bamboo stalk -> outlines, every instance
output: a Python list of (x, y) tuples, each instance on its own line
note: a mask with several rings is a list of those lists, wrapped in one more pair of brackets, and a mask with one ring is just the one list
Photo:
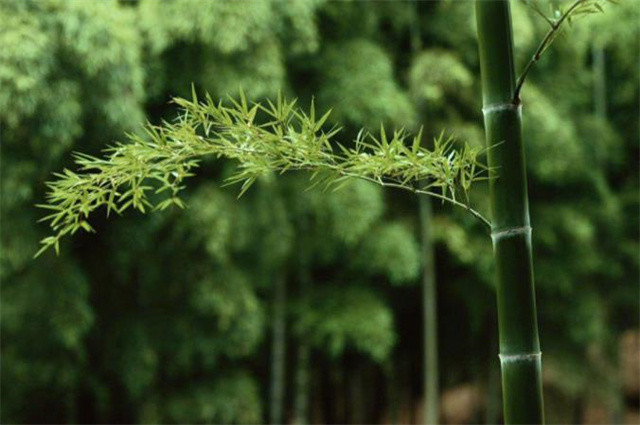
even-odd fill
[(274, 280), (273, 319), (272, 352), (272, 358), (270, 406), (270, 424), (283, 424), (283, 410), (285, 387), (286, 336), (285, 331), (286, 285), (284, 276), (277, 276)]
[[(307, 341), (302, 338), (300, 338), (298, 344), (295, 379), (294, 420), (294, 424), (299, 425), (305, 425), (310, 423), (309, 418), (310, 378), (310, 355), (311, 347)], [(311, 242), (308, 240), (309, 230), (308, 219), (304, 215), (299, 219), (298, 226), (298, 265), (299, 297), (306, 300), (311, 282), (308, 246)]]
[(432, 229), (432, 212), (431, 199), (423, 196), (419, 198), (420, 222), (422, 232), (423, 274), (423, 306), (424, 328), (424, 382), (425, 388), (424, 423), (428, 425), (437, 424), (439, 419), (438, 368), (437, 316), (437, 291), (435, 277), (435, 266), (433, 250)]
[[(439, 416), (439, 390), (437, 320), (437, 289), (432, 231), (432, 208), (431, 199), (427, 196), (418, 196), (419, 210), (419, 223), (420, 221), (423, 265), (422, 285), (423, 333), (423, 344), (424, 348), (423, 359), (424, 410), (423, 419), (424, 424), (429, 425), (438, 424)], [(420, 22), (419, 3), (414, 1), (414, 20), (411, 26), (411, 45), (413, 57), (422, 49), (422, 44)]]
[(497, 275), (497, 294), (500, 352), (502, 376), (504, 420), (508, 424), (539, 424), (544, 422), (541, 370), (541, 356), (537, 324), (531, 245), (531, 230), (529, 213), (525, 162), (522, 138), (521, 107), (520, 100), (515, 94), (515, 82), (511, 18), (508, 0), (490, 1), (477, 0), (476, 13), (483, 95), (483, 107), (487, 146), (495, 146), (488, 150), (488, 164), (499, 176), (490, 180), (490, 195), (493, 218), (492, 227), (492, 236)]
[(294, 424), (299, 425), (304, 425), (309, 424), (308, 405), (309, 405), (310, 381), (309, 371), (310, 365), (310, 349), (309, 344), (305, 342), (301, 342), (298, 348), (295, 381), (296, 388), (294, 406), (295, 411)]

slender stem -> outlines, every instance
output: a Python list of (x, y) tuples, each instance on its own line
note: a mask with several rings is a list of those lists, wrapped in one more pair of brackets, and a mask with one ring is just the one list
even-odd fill
[(342, 175), (372, 182), (381, 186), (405, 190), (417, 194), (426, 195), (448, 202), (465, 210), (484, 224), (486, 228), (490, 230), (492, 226), (491, 222), (479, 212), (472, 208), (468, 205), (446, 196), (435, 192), (419, 189), (398, 183), (389, 182), (365, 176), (341, 172)]
[(427, 197), (420, 197), (419, 201), (420, 217), (420, 224), (422, 233), (423, 282), (424, 352), (424, 383), (425, 387), (424, 424), (433, 425), (438, 423), (439, 416), (438, 369), (437, 309), (437, 289), (435, 275), (435, 263), (434, 259), (432, 229), (433, 224), (431, 199)]
[(272, 353), (271, 388), (271, 395), (270, 424), (283, 424), (283, 408), (285, 387), (286, 337), (285, 321), (286, 295), (286, 283), (283, 275), (274, 277), (273, 320)]
[(514, 104), (518, 104), (520, 100), (520, 92), (526, 78), (531, 68), (539, 59), (554, 38), (564, 22), (567, 18), (579, 4), (586, 0), (575, 0), (573, 4), (565, 11), (557, 21), (550, 21), (547, 17), (547, 22), (550, 22), (551, 27), (537, 48), (518, 79), (512, 99)]
[[(311, 389), (310, 386), (310, 360), (311, 348), (308, 341), (303, 338), (298, 338), (295, 380), (294, 417), (293, 423), (297, 425), (305, 425), (310, 423), (309, 420), (308, 408)], [(310, 274), (309, 231), (309, 224), (306, 216), (302, 215), (298, 222), (298, 275), (299, 297), (305, 300), (308, 295), (309, 289), (312, 282)]]
[(468, 205), (451, 198), (442, 195), (434, 192), (421, 190), (415, 190), (415, 193), (422, 194), (434, 197), (448, 202), (454, 205), (462, 208), (472, 215), (478, 219), (489, 229), (492, 227), (492, 223), (480, 213)]
[(308, 411), (310, 384), (309, 368), (310, 364), (310, 349), (309, 344), (305, 342), (301, 342), (298, 347), (295, 382), (296, 390), (294, 403), (295, 411), (295, 415), (293, 423), (299, 425), (304, 425), (309, 424)]
[[(419, 217), (422, 239), (421, 243), (423, 264), (422, 277), (423, 289), (422, 293), (423, 325), (423, 363), (424, 409), (423, 422), (427, 425), (434, 425), (438, 423), (439, 415), (439, 380), (438, 365), (437, 302), (437, 285), (435, 273), (434, 244), (432, 235), (433, 227), (431, 198), (421, 195), (418, 200), (419, 206)], [(412, 40), (412, 52), (414, 56), (422, 49), (421, 35), (420, 28), (418, 2), (414, 2), (414, 20), (411, 26)]]
[(554, 21), (547, 17), (539, 8), (536, 2), (535, 1), (531, 2), (526, 2), (526, 0), (522, 0), (529, 6), (552, 27), (554, 25)]

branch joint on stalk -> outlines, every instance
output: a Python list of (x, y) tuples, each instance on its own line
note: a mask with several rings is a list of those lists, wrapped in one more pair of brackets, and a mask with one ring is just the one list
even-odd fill
[(495, 242), (501, 239), (512, 237), (518, 235), (526, 234), (530, 234), (532, 230), (531, 226), (525, 225), (527, 226), (520, 226), (501, 229), (496, 230), (492, 231), (491, 236), (493, 241)]

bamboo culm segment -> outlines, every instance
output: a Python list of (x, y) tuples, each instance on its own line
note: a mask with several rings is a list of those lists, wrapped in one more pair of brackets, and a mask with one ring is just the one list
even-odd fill
[(526, 171), (522, 134), (521, 106), (519, 98), (514, 98), (515, 81), (513, 57), (511, 20), (508, 0), (490, 1), (477, 0), (476, 13), (482, 80), (485, 130), (488, 149), (488, 165), (498, 176), (490, 180), (490, 194), (493, 219), (492, 226), (492, 236), (496, 266), (499, 335), (502, 376), (504, 420), (508, 424), (544, 424), (541, 372), (541, 356), (537, 324), (532, 260), (531, 235), (527, 190)]

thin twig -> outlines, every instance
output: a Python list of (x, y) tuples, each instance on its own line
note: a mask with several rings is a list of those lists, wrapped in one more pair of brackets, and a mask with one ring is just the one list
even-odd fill
[(468, 205), (454, 199), (438, 193), (414, 188), (413, 186), (405, 185), (384, 181), (380, 181), (369, 177), (353, 174), (345, 173), (343, 172), (342, 174), (349, 177), (358, 178), (363, 180), (372, 182), (381, 186), (395, 188), (405, 190), (417, 194), (431, 196), (446, 201), (456, 206), (461, 207), (483, 223), (488, 229), (492, 229), (492, 223), (479, 212)]
[[(550, 44), (550, 41), (553, 40), (564, 22), (574, 9), (586, 0), (575, 0), (573, 4), (565, 11), (557, 21), (551, 23), (551, 27), (539, 45), (531, 58), (525, 67), (517, 82), (513, 97), (513, 102), (517, 104), (520, 100), (519, 95), (525, 80), (531, 68), (540, 58), (543, 53)], [(550, 20), (545, 17), (548, 21)]]
[[(479, 220), (490, 230), (492, 227), (492, 223), (478, 211), (474, 209), (469, 205), (436, 192), (418, 189), (410, 185), (404, 185), (399, 183), (395, 183), (383, 180), (379, 180), (368, 176), (347, 172), (338, 167), (327, 164), (322, 164), (323, 167), (344, 177), (359, 179), (370, 182), (385, 187), (400, 189), (411, 192), (415, 194), (431, 196), (450, 203), (455, 206), (462, 208)], [(300, 171), (316, 171), (315, 168), (307, 166), (302, 166), (298, 167), (293, 167), (290, 169), (296, 169)]]
[(541, 17), (552, 27), (553, 27), (554, 23), (554, 21), (549, 18), (540, 10), (538, 4), (533, 1), (522, 0), (524, 4), (528, 6), (532, 9)]

